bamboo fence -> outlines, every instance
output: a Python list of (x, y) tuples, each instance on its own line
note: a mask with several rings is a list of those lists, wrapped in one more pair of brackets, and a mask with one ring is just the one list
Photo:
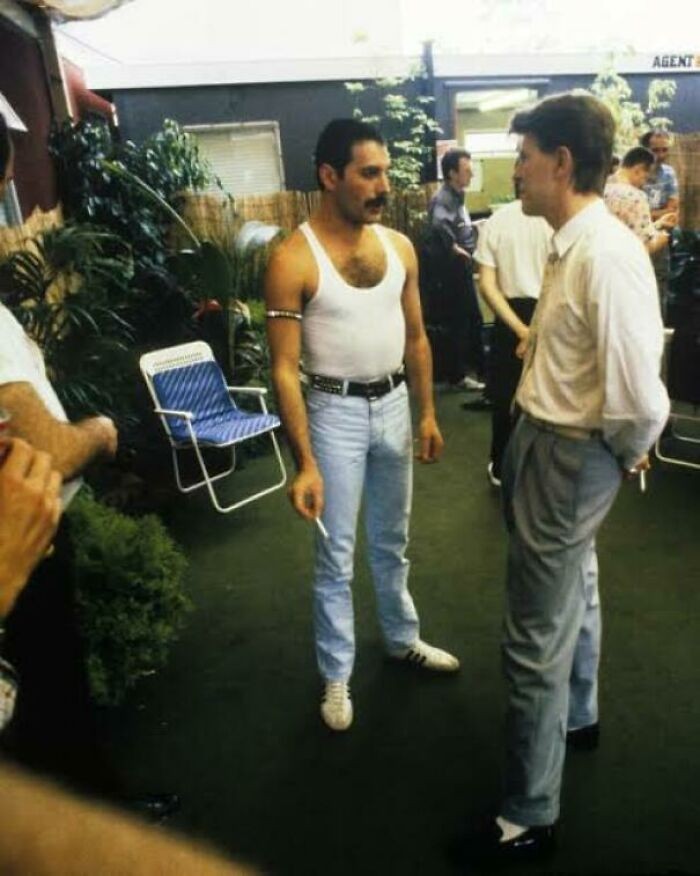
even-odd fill
[[(319, 204), (320, 192), (285, 191), (268, 195), (255, 196), (251, 195), (227, 200), (215, 195), (186, 194), (183, 199), (182, 216), (198, 236), (218, 242), (228, 246), (232, 245), (243, 223), (253, 220), (279, 226), (284, 232), (290, 232), (309, 217)], [(424, 223), (429, 200), (437, 187), (437, 183), (430, 183), (415, 191), (393, 193), (384, 214), (384, 223), (406, 234), (415, 242), (419, 239)]]

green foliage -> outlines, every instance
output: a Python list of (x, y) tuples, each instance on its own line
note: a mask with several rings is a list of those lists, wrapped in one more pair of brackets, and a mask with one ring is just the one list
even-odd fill
[(168, 265), (173, 214), (163, 209), (163, 204), (175, 212), (182, 193), (189, 189), (201, 189), (214, 179), (208, 165), (201, 159), (195, 139), (183, 132), (174, 121), (166, 120), (163, 129), (138, 146), (129, 141), (122, 145), (113, 141), (105, 124), (88, 120), (75, 125), (67, 123), (53, 133), (50, 146), (57, 164), (61, 198), (67, 216), (76, 221), (96, 224), (113, 233), (131, 250), (134, 267), (125, 302), (127, 317), (134, 330), (134, 346), (138, 349), (150, 349), (191, 339), (196, 332), (192, 317), (196, 303), (190, 290), (180, 284)]
[(182, 589), (187, 560), (157, 517), (151, 514), (136, 520), (98, 502), (84, 488), (71, 505), (69, 513), (75, 538), (76, 554), (77, 597), (81, 624), (86, 643), (88, 667), (92, 693), (97, 702), (106, 705), (117, 705), (142, 676), (152, 673), (165, 664), (169, 648), (192, 605)]
[(109, 229), (132, 247), (138, 274), (164, 266), (167, 257), (170, 219), (146, 192), (121, 175), (111, 172), (106, 162), (112, 162), (140, 179), (165, 202), (176, 208), (181, 192), (205, 188), (214, 178), (209, 166), (201, 159), (195, 139), (180, 129), (176, 122), (166, 119), (163, 129), (138, 146), (128, 140), (123, 146), (113, 141), (105, 124), (88, 119), (75, 125), (67, 122), (53, 133), (50, 147), (56, 161), (63, 205), (67, 215), (77, 221), (97, 224)]
[[(54, 133), (51, 147), (58, 164), (65, 212), (76, 221), (91, 220), (120, 240), (122, 250), (131, 254), (132, 266), (129, 271), (112, 270), (112, 275), (120, 281), (117, 312), (131, 331), (125, 363), (105, 348), (91, 375), (91, 392), (83, 397), (80, 413), (104, 412), (117, 414), (120, 428), (120, 463), (150, 479), (158, 469), (158, 458), (163, 453), (151, 404), (138, 371), (138, 356), (145, 351), (178, 344), (201, 337), (210, 342), (228, 377), (240, 363), (244, 373), (266, 381), (266, 352), (242, 310), (234, 302), (258, 295), (267, 254), (256, 250), (228, 253), (212, 242), (200, 241), (179, 215), (182, 192), (203, 187), (212, 180), (210, 169), (200, 158), (195, 139), (181, 131), (175, 122), (166, 121), (163, 129), (140, 146), (114, 144), (105, 125), (91, 121), (64, 127)], [(65, 360), (66, 392), (73, 392), (73, 375), (80, 373), (79, 344), (67, 350), (62, 331), (56, 341)], [(185, 232), (190, 251), (177, 252), (173, 225)], [(110, 396), (119, 396), (120, 405), (108, 403)], [(70, 402), (68, 411), (74, 415), (78, 408)], [(243, 374), (236, 373), (236, 382), (243, 381)]]
[(637, 145), (642, 134), (651, 128), (669, 129), (672, 125), (672, 120), (661, 113), (669, 107), (676, 91), (676, 82), (669, 79), (654, 79), (649, 85), (645, 105), (633, 100), (632, 90), (625, 78), (616, 72), (612, 60), (609, 66), (599, 73), (591, 86), (590, 91), (607, 105), (611, 111), (616, 123), (615, 153), (621, 156), (631, 148)]
[[(409, 77), (379, 79), (367, 85), (360, 82), (349, 82), (344, 84), (355, 103), (353, 114), (355, 118), (377, 126), (386, 142), (392, 159), (389, 175), (393, 186), (399, 190), (417, 189), (422, 181), (424, 169), (432, 159), (435, 135), (441, 130), (428, 111), (434, 100), (431, 96), (407, 96), (415, 83), (426, 74), (421, 70)], [(369, 105), (378, 106), (378, 111), (372, 112)]]
[(251, 301), (246, 304), (239, 301), (237, 309), (233, 368), (236, 382), (241, 385), (248, 384), (265, 385), (269, 384), (269, 353), (266, 339), (265, 320), (265, 309), (263, 301)]
[(123, 423), (129, 418), (129, 387), (125, 386), (129, 346), (133, 340), (133, 331), (128, 318), (126, 298), (133, 271), (133, 261), (129, 250), (115, 236), (88, 225), (68, 225), (45, 231), (31, 242), (26, 249), (12, 253), (0, 267), (0, 285), (4, 293), (4, 301), (28, 333), (40, 345), (53, 385), (71, 417), (78, 417), (100, 411), (114, 417)]

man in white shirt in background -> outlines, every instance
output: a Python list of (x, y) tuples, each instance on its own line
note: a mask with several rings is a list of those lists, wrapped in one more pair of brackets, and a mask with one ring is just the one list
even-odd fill
[[(509, 442), (503, 472), (504, 506), (509, 537), (503, 653), (508, 692), (504, 796), (498, 813), (470, 837), (469, 854), (478, 858), (514, 860), (543, 857), (553, 850), (568, 727), (570, 739), (592, 749), (597, 741), (597, 655), (600, 633), (595, 536), (612, 505), (623, 477), (635, 477), (648, 466), (647, 452), (664, 426), (670, 405), (659, 374), (664, 334), (652, 266), (642, 243), (606, 209), (601, 196), (612, 153), (614, 122), (608, 108), (590, 95), (573, 93), (550, 97), (515, 116), (510, 129), (523, 137), (514, 173), (525, 214), (544, 217), (555, 230), (540, 297), (530, 329), (523, 374), (515, 398), (522, 413)], [(575, 657), (581, 647), (589, 655), (586, 662)]]
[(474, 258), (479, 264), (479, 291), (495, 316), (487, 375), (487, 394), (493, 405), (491, 452), (487, 473), (492, 486), (500, 487), (502, 461), (512, 427), (512, 402), (522, 370), (522, 360), (529, 332), (528, 328), (539, 296), (544, 268), (549, 251), (552, 230), (543, 218), (524, 216), (519, 199), (498, 209), (480, 228), (478, 244)]

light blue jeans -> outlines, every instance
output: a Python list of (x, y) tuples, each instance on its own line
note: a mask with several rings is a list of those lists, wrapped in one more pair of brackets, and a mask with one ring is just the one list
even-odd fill
[(354, 618), (351, 585), (353, 577), (357, 520), (363, 496), (369, 559), (376, 596), (379, 619), (387, 650), (391, 652), (411, 646), (419, 637), (418, 617), (407, 586), (409, 563), (405, 556), (407, 544), (412, 488), (412, 432), (406, 383), (374, 401), (310, 390), (306, 401), (313, 451), (324, 481), (324, 508), (322, 519), (329, 534), (328, 541), (317, 532), (314, 573), (314, 620), (317, 660), (321, 676), (328, 681), (347, 681), (352, 673), (355, 654)]
[(595, 534), (612, 505), (622, 479), (619, 464), (597, 436), (581, 441), (539, 429), (522, 416), (508, 444), (503, 471), (503, 495), (509, 542), (503, 648), (504, 670), (508, 686), (506, 737), (505, 793), (500, 814), (514, 823), (526, 826), (549, 825), (558, 818), (567, 729), (582, 727), (597, 720), (597, 679), (600, 650), (600, 608), (598, 598)]

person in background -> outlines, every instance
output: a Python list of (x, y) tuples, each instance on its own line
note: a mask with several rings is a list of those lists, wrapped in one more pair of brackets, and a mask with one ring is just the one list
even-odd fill
[(639, 146), (629, 150), (623, 158), (621, 167), (613, 177), (608, 178), (604, 192), (604, 201), (609, 210), (639, 237), (649, 253), (653, 255), (669, 245), (670, 231), (677, 223), (677, 213), (665, 213), (654, 221), (652, 218), (647, 197), (642, 189), (654, 163), (654, 155), (647, 148)]
[(498, 209), (480, 228), (479, 241), (474, 258), (479, 264), (479, 291), (495, 315), (487, 376), (487, 394), (492, 403), (492, 432), (490, 461), (486, 471), (492, 486), (500, 487), (502, 463), (512, 426), (512, 402), (522, 369), (522, 360), (529, 333), (529, 326), (540, 292), (544, 267), (549, 251), (552, 230), (542, 217), (525, 216), (519, 199)]
[(465, 201), (465, 193), (473, 174), (470, 153), (462, 149), (450, 149), (441, 158), (443, 184), (431, 200), (428, 210), (428, 225), (423, 251), (426, 262), (422, 272), (430, 286), (429, 298), (432, 323), (438, 325), (443, 338), (446, 378), (451, 386), (480, 391), (484, 389), (485, 360), (482, 336), (483, 321), (479, 307), (473, 279), (473, 255), (477, 239), (477, 231), (471, 220)]
[[(680, 205), (678, 181), (674, 169), (667, 163), (671, 145), (671, 136), (668, 131), (661, 129), (652, 129), (644, 134), (640, 141), (640, 145), (650, 150), (654, 156), (654, 163), (643, 189), (649, 201), (652, 220), (655, 222), (668, 214), (680, 215)], [(663, 247), (652, 255), (662, 313), (665, 317), (668, 292), (668, 282), (670, 270), (670, 247)]]

